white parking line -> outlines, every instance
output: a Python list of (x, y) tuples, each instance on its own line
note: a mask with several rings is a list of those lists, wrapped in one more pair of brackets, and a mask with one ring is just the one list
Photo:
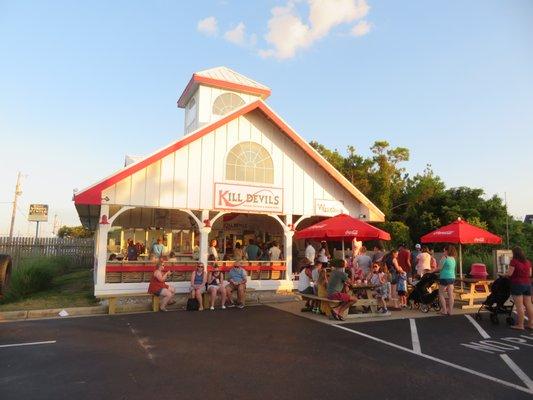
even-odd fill
[(478, 331), (483, 338), (485, 339), (489, 339), (490, 337), (490, 336), (477, 322), (473, 317), (469, 315), (465, 315), (465, 316)]
[(486, 374), (450, 362), (422, 353), (417, 353), (413, 350), (369, 335), (340, 325), (330, 325), (336, 328), (344, 330), (386, 345), (433, 361), (471, 374), (480, 377), (529, 394), (533, 394), (533, 390)]
[[(524, 383), (530, 390), (533, 390), (533, 382), (507, 354), (500, 354), (500, 357), (505, 363)], [(484, 339), (490, 339), (490, 335), (469, 315), (464, 315), (478, 331)]]
[(38, 345), (49, 344), (53, 344), (57, 342), (54, 339), (53, 341), (49, 341), (33, 342), (20, 343), (10, 344), (0, 345), (0, 348), (12, 347), (27, 346)]
[(411, 318), (410, 320), (409, 318), (411, 333), (413, 351), (419, 354), (421, 353), (421, 348), (417, 330), (416, 323), (415, 319)]

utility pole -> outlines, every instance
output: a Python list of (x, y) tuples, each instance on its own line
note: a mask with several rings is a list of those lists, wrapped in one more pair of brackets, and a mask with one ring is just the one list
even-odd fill
[(13, 237), (13, 233), (15, 221), (17, 202), (18, 198), (22, 193), (20, 180), (22, 175), (21, 172), (18, 172), (17, 180), (14, 197), (12, 213), (10, 229), (9, 237), (11, 242)]
[(509, 248), (509, 218), (508, 209), (506, 192), (504, 192), (505, 205), (506, 215), (506, 246), (508, 250)]

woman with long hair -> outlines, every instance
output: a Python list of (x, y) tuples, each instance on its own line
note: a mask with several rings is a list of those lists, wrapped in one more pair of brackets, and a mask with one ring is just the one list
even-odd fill
[(531, 284), (532, 264), (526, 257), (523, 250), (517, 246), (512, 249), (513, 257), (510, 263), (507, 275), (509, 276), (511, 285), (511, 294), (513, 298), (517, 313), (517, 319), (515, 325), (510, 327), (517, 330), (524, 330), (524, 311), (528, 318), (528, 323), (527, 328), (531, 330), (533, 329), (533, 306), (531, 298), (532, 289)]
[[(451, 315), (452, 313), (454, 302), (454, 286), (456, 275), (456, 262), (455, 258), (457, 253), (455, 246), (449, 244), (444, 250), (444, 255), (439, 268), (436, 270), (440, 271), (439, 280), (439, 299), (441, 307), (441, 314), (446, 315)], [(446, 300), (445, 293), (449, 296)]]

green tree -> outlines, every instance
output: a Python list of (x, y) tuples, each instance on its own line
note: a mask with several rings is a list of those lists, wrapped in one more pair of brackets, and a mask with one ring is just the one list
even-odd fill
[(57, 236), (63, 238), (87, 238), (92, 237), (94, 232), (85, 228), (82, 226), (68, 227), (70, 226), (62, 226), (58, 231)]

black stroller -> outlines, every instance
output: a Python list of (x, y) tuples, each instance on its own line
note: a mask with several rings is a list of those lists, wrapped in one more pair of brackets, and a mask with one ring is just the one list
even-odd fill
[(430, 290), (433, 285), (437, 282), (439, 276), (435, 273), (425, 273), (422, 277), (416, 284), (413, 289), (408, 298), (408, 302), (410, 309), (416, 308), (418, 307), (422, 312), (427, 313), (432, 308), (438, 312), (441, 308), (438, 297), (438, 290)]
[(483, 302), (475, 316), (478, 321), (482, 319), (481, 311), (486, 310), (490, 312), (490, 319), (493, 324), (499, 324), (498, 314), (507, 314), (506, 321), (510, 326), (515, 322), (512, 316), (512, 312), (514, 305), (514, 301), (508, 306), (505, 305), (510, 296), (510, 280), (506, 277), (498, 277), (492, 284), (490, 288), (491, 292), (485, 301)]

